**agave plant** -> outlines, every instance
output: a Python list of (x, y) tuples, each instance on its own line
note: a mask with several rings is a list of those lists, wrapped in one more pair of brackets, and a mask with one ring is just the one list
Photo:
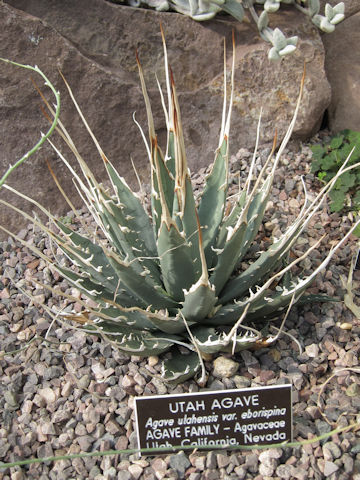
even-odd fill
[[(93, 301), (90, 306), (84, 301), (84, 311), (70, 318), (80, 321), (87, 332), (100, 333), (116, 347), (129, 354), (143, 356), (164, 354), (162, 377), (168, 381), (180, 382), (199, 373), (203, 384), (206, 376), (202, 358), (206, 355), (271, 345), (279, 335), (265, 336), (257, 326), (280, 317), (283, 323), (291, 306), (301, 298), (307, 301), (313, 298), (303, 294), (318, 272), (325, 268), (334, 253), (351, 233), (329, 252), (325, 260), (306, 278), (290, 279), (291, 269), (309, 254), (318, 244), (313, 245), (300, 257), (287, 264), (290, 251), (340, 174), (347, 169), (345, 165), (336, 177), (311, 201), (305, 196), (304, 205), (294, 223), (243, 271), (238, 268), (257, 234), (263, 219), (275, 172), (293, 129), (300, 103), (303, 79), (293, 119), (276, 154), (276, 145), (254, 180), (256, 150), (250, 166), (247, 180), (236, 196), (228, 199), (229, 155), (229, 135), (234, 76), (234, 58), (232, 67), (230, 101), (227, 105), (225, 60), (224, 102), (219, 143), (211, 170), (205, 181), (203, 193), (195, 199), (186, 157), (178, 100), (172, 73), (168, 63), (165, 41), (163, 36), (167, 97), (161, 93), (168, 133), (165, 152), (158, 145), (150, 103), (140, 63), (137, 57), (149, 129), (149, 142), (139, 126), (145, 142), (151, 170), (151, 201), (150, 214), (137, 194), (132, 191), (103, 152), (81, 112), (68, 85), (70, 95), (102, 159), (112, 187), (111, 192), (98, 182), (79, 153), (62, 123), (58, 123), (57, 129), (80, 165), (82, 174), (77, 174), (70, 163), (50, 140), (52, 147), (73, 175), (79, 192), (98, 227), (94, 233), (85, 224), (81, 233), (53, 216), (43, 207), (20, 192), (16, 193), (40, 208), (57, 227), (56, 232), (24, 213), (25, 217), (41, 227), (67, 256), (74, 268), (62, 266), (31, 245), (32, 250), (48, 262), (72, 285)], [(56, 114), (48, 103), (51, 114)], [(15, 207), (0, 201), (11, 208)]]

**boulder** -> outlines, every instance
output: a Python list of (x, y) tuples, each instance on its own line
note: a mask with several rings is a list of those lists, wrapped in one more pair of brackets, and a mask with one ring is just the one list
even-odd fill
[[(324, 73), (324, 48), (318, 31), (305, 16), (290, 8), (282, 8), (280, 15), (273, 15), (273, 24), (280, 27), (287, 35), (299, 35), (299, 46), (295, 54), (285, 58), (279, 63), (270, 63), (267, 58), (269, 46), (260, 39), (254, 25), (237, 21), (225, 15), (218, 15), (213, 21), (198, 23), (180, 14), (127, 7), (100, 0), (63, 0), (10, 0), (0, 3), (0, 56), (27, 64), (38, 65), (61, 92), (61, 117), (83, 156), (101, 180), (103, 174), (102, 163), (88, 135), (82, 126), (60, 77), (58, 69), (65, 75), (84, 114), (107, 155), (131, 185), (134, 181), (130, 158), (134, 161), (142, 181), (148, 183), (146, 151), (132, 116), (135, 111), (137, 120), (147, 129), (134, 49), (138, 49), (153, 104), (160, 143), (165, 141), (165, 123), (155, 79), (155, 72), (164, 84), (163, 56), (159, 23), (164, 27), (169, 55), (179, 94), (190, 169), (195, 170), (212, 162), (218, 141), (223, 99), (223, 43), (225, 37), (227, 46), (227, 64), (231, 65), (231, 31), (235, 30), (236, 54), (235, 94), (231, 133), (231, 152), (235, 153), (241, 147), (251, 147), (255, 144), (256, 128), (261, 107), (263, 108), (262, 142), (271, 142), (275, 131), (282, 137), (292, 116), (297, 97), (304, 64), (306, 69), (304, 96), (294, 134), (297, 138), (308, 139), (320, 126), (323, 114), (330, 101), (330, 89)], [(2, 128), (0, 168), (1, 174), (33, 145), (48, 125), (40, 112), (40, 100), (29, 79), (28, 71), (1, 63), (0, 119)], [(30, 194), (56, 214), (62, 214), (69, 210), (49, 174), (44, 160), (48, 159), (65, 190), (70, 194), (76, 206), (82, 203), (76, 199), (71, 176), (47, 144), (41, 151), (12, 173), (7, 182), (25, 194)], [(1, 208), (0, 223), (13, 231), (20, 228), (19, 218)], [(23, 207), (25, 203), (2, 191), (0, 195)]]
[(333, 133), (348, 128), (360, 132), (360, 51), (359, 47), (360, 43), (360, 10), (359, 12), (344, 20), (331, 35), (327, 35), (322, 38), (326, 49), (326, 58), (325, 65), (327, 77), (331, 85), (332, 92), (330, 105), (328, 109), (328, 126)]

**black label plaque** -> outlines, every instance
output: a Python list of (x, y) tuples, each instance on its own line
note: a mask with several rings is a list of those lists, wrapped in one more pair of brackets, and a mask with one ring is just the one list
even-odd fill
[(200, 448), (204, 446), (260, 445), (292, 441), (292, 411), (291, 384), (284, 385), (221, 391), (209, 391), (192, 394), (162, 395), (135, 398), (135, 408), (137, 432), (139, 449), (146, 448), (163, 448), (177, 446), (192, 446)]

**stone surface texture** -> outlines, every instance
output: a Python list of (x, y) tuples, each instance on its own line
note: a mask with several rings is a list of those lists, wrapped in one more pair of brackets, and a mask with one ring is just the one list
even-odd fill
[[(274, 17), (274, 25), (278, 25), (289, 35), (299, 34), (300, 43), (297, 53), (277, 64), (267, 61), (268, 46), (259, 38), (256, 28), (246, 23), (240, 23), (227, 16), (219, 16), (213, 21), (199, 23), (177, 13), (163, 13), (113, 4), (102, 0), (56, 1), (34, 0), (10, 0), (0, 4), (0, 55), (25, 64), (38, 65), (62, 93), (61, 117), (83, 156), (97, 175), (103, 175), (102, 161), (77, 116), (58, 73), (59, 68), (65, 75), (84, 114), (106, 153), (125, 178), (132, 184), (135, 178), (130, 161), (131, 156), (143, 181), (148, 183), (146, 152), (138, 130), (132, 119), (133, 111), (146, 130), (144, 108), (135, 59), (135, 49), (138, 49), (153, 104), (160, 142), (164, 145), (166, 127), (154, 73), (164, 84), (163, 55), (159, 23), (163, 25), (180, 100), (190, 168), (194, 170), (211, 163), (218, 141), (223, 99), (223, 42), (225, 37), (227, 45), (227, 64), (231, 64), (231, 31), (235, 30), (236, 48), (235, 98), (232, 119), (232, 151), (254, 145), (259, 112), (263, 106), (262, 141), (271, 142), (276, 129), (282, 138), (293, 112), (305, 60), (307, 71), (303, 100), (294, 134), (299, 138), (309, 138), (319, 127), (324, 112), (330, 101), (330, 89), (324, 73), (324, 51), (319, 33), (307, 18), (290, 8), (283, 8), (280, 15)], [(29, 79), (29, 71), (1, 64), (1, 112), (0, 167), (2, 173), (32, 146), (47, 127), (47, 121), (41, 116), (39, 98)], [(61, 183), (70, 194), (77, 207), (80, 203), (73, 194), (72, 177), (48, 145), (9, 177), (8, 183), (50, 208), (52, 213), (63, 213), (69, 210), (48, 173), (44, 159), (49, 159)], [(19, 228), (19, 219), (7, 211), (0, 213), (0, 223), (14, 230)], [(25, 203), (7, 195), (2, 192), (2, 196), (23, 207)]]
[(341, 130), (348, 128), (353, 130), (360, 131), (360, 99), (359, 95), (360, 87), (360, 1), (359, 4), (358, 13), (346, 18), (336, 29), (331, 35), (327, 35), (323, 37), (324, 44), (326, 49), (326, 59), (325, 64), (327, 77), (331, 85), (332, 93), (331, 101), (328, 111), (328, 121), (330, 130), (335, 133)]

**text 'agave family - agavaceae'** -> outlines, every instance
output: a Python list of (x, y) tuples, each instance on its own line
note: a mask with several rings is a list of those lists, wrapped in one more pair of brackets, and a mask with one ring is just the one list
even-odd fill
[[(248, 180), (235, 198), (228, 200), (228, 144), (234, 75), (233, 60), (230, 105), (227, 109), (226, 79), (224, 83), (224, 104), (219, 143), (212, 168), (206, 179), (203, 191), (198, 200), (194, 198), (186, 157), (178, 101), (164, 43), (167, 99), (161, 94), (167, 124), (168, 134), (166, 150), (162, 151), (158, 144), (148, 95), (139, 61), (139, 69), (149, 128), (149, 140), (146, 144), (151, 170), (151, 216), (137, 194), (133, 193), (101, 149), (79, 109), (69, 87), (70, 94), (102, 158), (112, 186), (111, 193), (96, 180), (62, 124), (58, 123), (57, 130), (70, 148), (81, 167), (82, 176), (78, 175), (54, 144), (50, 143), (73, 175), (79, 192), (101, 232), (79, 233), (52, 216), (45, 208), (18, 192), (23, 197), (39, 207), (58, 227), (60, 233), (55, 233), (31, 217), (24, 215), (43, 229), (68, 257), (75, 268), (66, 268), (54, 262), (53, 266), (73, 286), (99, 305), (91, 308), (83, 301), (84, 311), (73, 317), (83, 322), (85, 331), (98, 332), (124, 352), (138, 356), (157, 355), (170, 351), (163, 363), (162, 375), (165, 380), (180, 382), (201, 371), (200, 381), (204, 383), (205, 375), (202, 355), (220, 352), (234, 352), (256, 346), (266, 346), (276, 340), (277, 335), (264, 337), (255, 327), (257, 322), (285, 316), (293, 304), (298, 301), (317, 273), (326, 267), (333, 254), (346, 239), (350, 233), (331, 250), (325, 260), (306, 278), (290, 279), (289, 274), (293, 266), (305, 258), (318, 243), (309, 248), (300, 258), (286, 264), (290, 250), (317, 210), (337, 176), (311, 201), (305, 196), (304, 206), (293, 224), (244, 271), (238, 272), (238, 267), (256, 236), (262, 222), (275, 172), (294, 125), (301, 98), (300, 93), (293, 120), (275, 157), (273, 150), (254, 181), (255, 153), (250, 166)], [(49, 262), (53, 261), (33, 246), (33, 251)], [(90, 228), (83, 225), (84, 232)]]

